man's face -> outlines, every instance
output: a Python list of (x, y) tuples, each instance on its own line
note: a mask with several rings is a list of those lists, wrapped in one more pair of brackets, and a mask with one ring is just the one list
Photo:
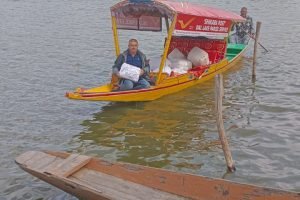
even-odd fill
[(241, 16), (245, 18), (247, 17), (247, 9), (246, 8), (242, 8), (241, 11)]
[(138, 47), (138, 43), (134, 41), (130, 41), (132, 42), (129, 42), (128, 47), (130, 55), (131, 54), (135, 55), (137, 53)]

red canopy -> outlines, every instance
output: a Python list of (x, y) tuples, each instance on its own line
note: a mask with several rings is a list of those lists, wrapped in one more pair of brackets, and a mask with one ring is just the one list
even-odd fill
[(229, 33), (232, 22), (241, 22), (246, 20), (237, 14), (219, 9), (200, 5), (198, 4), (186, 2), (178, 2), (170, 0), (124, 0), (111, 7), (112, 16), (115, 16), (117, 20), (117, 27), (120, 29), (145, 30), (156, 31), (161, 31), (161, 18), (166, 17), (172, 20), (176, 14), (177, 16), (176, 25), (173, 34), (179, 36), (195, 36), (216, 37), (223, 38)]
[[(218, 19), (222, 19), (229, 20), (234, 22), (238, 22), (245, 21), (245, 19), (235, 13), (216, 8), (201, 5), (193, 3), (185, 2), (180, 2), (169, 0), (124, 0), (111, 7), (111, 11), (114, 13), (130, 11), (130, 14), (135, 15), (135, 11), (139, 14), (141, 10), (146, 11), (152, 12), (155, 16), (160, 15), (161, 17), (168, 16), (173, 13), (177, 13), (191, 15), (201, 17), (206, 17)], [(153, 11), (158, 11), (154, 13)]]
[(245, 21), (245, 19), (239, 15), (232, 12), (227, 11), (220, 9), (201, 5), (193, 3), (185, 2), (179, 2), (168, 0), (161, 0), (158, 2), (160, 2), (166, 5), (171, 9), (177, 13), (185, 14), (190, 15), (196, 16), (213, 18), (220, 19), (224, 19), (236, 22)]

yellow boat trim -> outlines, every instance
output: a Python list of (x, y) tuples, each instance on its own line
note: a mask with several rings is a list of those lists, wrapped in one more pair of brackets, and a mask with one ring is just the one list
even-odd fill
[(150, 101), (155, 100), (163, 96), (174, 93), (178, 92), (185, 89), (201, 83), (213, 78), (217, 74), (222, 73), (226, 71), (237, 63), (241, 59), (244, 52), (246, 48), (238, 54), (235, 58), (230, 61), (224, 59), (218, 63), (211, 65), (207, 72), (204, 73), (201, 77), (197, 78), (193, 77), (193, 75), (188, 73), (177, 77), (169, 77), (165, 76), (159, 84), (148, 89), (137, 90), (123, 91), (115, 92), (111, 92), (111, 85), (109, 84), (89, 89), (78, 89), (74, 92), (65, 94), (70, 99), (82, 100), (97, 101), (117, 101), (121, 102), (138, 101)]

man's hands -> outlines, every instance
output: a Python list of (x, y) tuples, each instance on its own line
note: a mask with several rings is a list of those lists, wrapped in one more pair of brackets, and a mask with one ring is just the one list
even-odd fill
[(117, 72), (113, 74), (115, 75), (115, 76), (119, 78), (121, 78), (120, 74), (121, 73)]
[(145, 71), (142, 69), (141, 68), (140, 75), (140, 76), (144, 75)]
[(255, 33), (250, 33), (249, 36), (253, 39), (255, 40)]

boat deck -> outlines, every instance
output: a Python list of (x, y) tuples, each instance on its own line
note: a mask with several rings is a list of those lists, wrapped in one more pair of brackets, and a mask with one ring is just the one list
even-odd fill
[(89, 157), (76, 154), (72, 154), (65, 159), (58, 156), (51, 155), (43, 152), (38, 152), (32, 151), (24, 154), (17, 158), (16, 162), (22, 166), (26, 166), (25, 170), (41, 179), (78, 197), (91, 200), (113, 199), (132, 200), (150, 199), (173, 200), (183, 200), (188, 198), (183, 197), (156, 189), (119, 178), (108, 174), (83, 167), (92, 159)]
[(23, 169), (29, 173), (61, 189), (82, 199), (95, 200), (116, 200), (120, 199), (125, 200), (148, 200), (152, 199), (163, 200), (180, 200), (184, 199), (205, 200), (212, 200), (216, 199), (221, 200), (239, 200), (243, 199), (252, 200), (299, 200), (300, 194), (291, 192), (237, 183), (219, 179), (214, 179), (206, 177), (180, 173), (159, 169), (124, 163), (113, 163), (100, 159), (87, 156), (62, 152), (45, 152), (31, 151), (23, 154), (16, 158), (16, 163)]

